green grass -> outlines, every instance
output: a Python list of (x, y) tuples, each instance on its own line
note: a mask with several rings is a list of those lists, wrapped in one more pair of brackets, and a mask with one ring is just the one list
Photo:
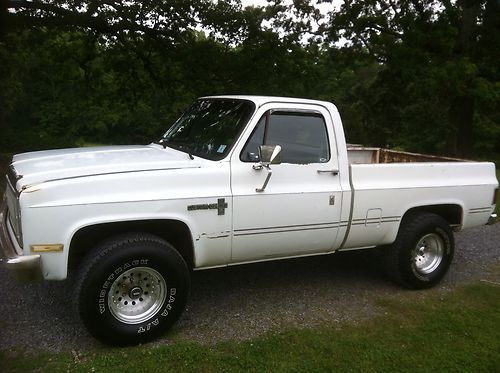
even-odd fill
[(71, 352), (30, 356), (19, 353), (12, 356), (0, 355), (0, 371), (22, 372), (35, 370), (52, 372), (79, 371), (104, 371), (108, 372), (141, 371), (200, 371), (207, 372), (230, 371), (288, 371), (423, 372), (448, 372), (452, 371), (469, 372), (494, 372), (500, 367), (500, 311), (500, 286), (480, 283), (445, 294), (435, 291), (425, 293), (409, 292), (400, 297), (381, 301), (380, 306), (384, 309), (383, 315), (357, 325), (335, 324), (316, 329), (290, 330), (244, 342), (224, 342), (211, 347), (179, 340), (169, 345), (153, 346), (149, 345), (130, 348), (103, 348), (98, 351), (79, 353)]

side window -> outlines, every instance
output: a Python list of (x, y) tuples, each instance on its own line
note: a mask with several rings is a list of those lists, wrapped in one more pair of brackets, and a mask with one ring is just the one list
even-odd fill
[(315, 112), (274, 111), (265, 113), (260, 120), (251, 136), (240, 155), (240, 159), (245, 162), (258, 162), (258, 146), (263, 144), (274, 145), (280, 145), (282, 148), (282, 162), (295, 164), (318, 163), (325, 163), (330, 159), (328, 138), (326, 128), (326, 124), (322, 115)]
[(268, 114), (264, 114), (264, 115), (259, 121), (257, 125), (249, 139), (246, 144), (240, 156), (240, 159), (245, 162), (258, 162), (259, 160), (258, 151), (258, 147), (264, 143), (264, 135), (266, 116)]

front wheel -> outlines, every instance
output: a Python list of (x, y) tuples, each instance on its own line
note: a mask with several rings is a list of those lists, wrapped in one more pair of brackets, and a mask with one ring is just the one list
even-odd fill
[(392, 246), (386, 249), (386, 258), (388, 275), (406, 287), (417, 289), (430, 288), (439, 282), (447, 272), (451, 263), (454, 252), (454, 238), (449, 224), (442, 218), (436, 214), (423, 212), (410, 215), (403, 220), (395, 242)]
[(184, 310), (189, 290), (189, 273), (186, 263), (178, 252), (167, 242), (155, 236), (143, 234), (129, 234), (116, 237), (100, 245), (90, 254), (80, 270), (76, 288), (79, 314), (85, 326), (94, 337), (105, 343), (115, 345), (130, 345), (149, 341), (170, 328)]

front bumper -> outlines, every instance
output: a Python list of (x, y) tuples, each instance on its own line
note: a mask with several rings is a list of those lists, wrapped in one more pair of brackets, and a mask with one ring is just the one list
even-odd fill
[(35, 282), (40, 281), (43, 279), (41, 267), (41, 262), (40, 255), (23, 255), (17, 253), (13, 241), (12, 228), (9, 232), (9, 225), (10, 223), (7, 218), (7, 205), (5, 201), (1, 204), (0, 217), (0, 244), (2, 251), (2, 257), (0, 260), (14, 276), (19, 282)]
[(492, 225), (496, 223), (497, 219), (497, 215), (496, 213), (492, 213), (489, 218), (487, 224), (488, 225)]

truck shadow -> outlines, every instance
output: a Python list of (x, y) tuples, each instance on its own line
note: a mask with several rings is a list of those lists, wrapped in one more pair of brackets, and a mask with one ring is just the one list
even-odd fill
[(195, 299), (202, 296), (202, 292), (215, 288), (224, 293), (230, 288), (234, 290), (244, 290), (251, 287), (256, 291), (265, 293), (269, 288), (295, 289), (299, 287), (317, 285), (323, 287), (328, 284), (338, 286), (342, 284), (351, 285), (353, 281), (360, 284), (365, 283), (380, 282), (387, 285), (375, 250), (371, 251), (355, 251), (338, 253), (331, 255), (325, 255), (241, 265), (204, 271), (195, 271), (192, 275), (192, 295), (196, 295)]
[(359, 252), (348, 252), (329, 255), (252, 264), (205, 271), (194, 272), (192, 278), (192, 290), (187, 310), (179, 322), (174, 328), (174, 332), (183, 337), (205, 343), (214, 343), (220, 340), (231, 339), (247, 339), (269, 331), (292, 327), (311, 327), (324, 323), (356, 320), (370, 316), (373, 310), (373, 300), (381, 294), (388, 294), (404, 290), (388, 281), (384, 275), (377, 250)]

